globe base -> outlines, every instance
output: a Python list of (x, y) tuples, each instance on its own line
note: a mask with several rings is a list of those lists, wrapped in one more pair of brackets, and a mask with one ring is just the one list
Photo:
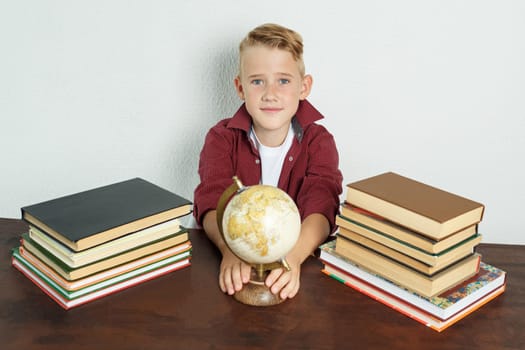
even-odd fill
[(252, 268), (252, 277), (248, 283), (244, 285), (242, 289), (233, 295), (234, 299), (242, 303), (247, 305), (258, 306), (270, 306), (279, 304), (286, 299), (282, 299), (277, 295), (273, 294), (270, 290), (264, 283), (265, 278), (268, 273), (266, 272), (263, 276), (259, 277)]

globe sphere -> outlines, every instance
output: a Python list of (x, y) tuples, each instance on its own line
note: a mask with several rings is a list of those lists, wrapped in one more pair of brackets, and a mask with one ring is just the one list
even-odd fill
[(274, 186), (262, 185), (256, 185), (243, 188), (241, 192), (234, 195), (225, 208), (222, 223), (222, 228), (225, 242), (236, 255), (247, 263), (256, 264), (263, 264), (275, 262), (285, 257), (295, 244), (299, 236), (301, 224), (300, 215), (296, 205), (287, 193)]

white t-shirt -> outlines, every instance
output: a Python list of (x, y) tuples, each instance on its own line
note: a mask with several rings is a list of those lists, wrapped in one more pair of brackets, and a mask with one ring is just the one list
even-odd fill
[(291, 124), (284, 142), (280, 146), (274, 147), (269, 147), (260, 143), (252, 127), (250, 133), (250, 137), (258, 149), (261, 160), (261, 167), (262, 171), (261, 184), (267, 185), (278, 186), (278, 183), (284, 161), (293, 141), (294, 133)]

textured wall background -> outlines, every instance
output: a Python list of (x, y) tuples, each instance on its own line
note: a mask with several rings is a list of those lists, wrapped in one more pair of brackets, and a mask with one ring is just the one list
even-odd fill
[(488, 206), (480, 230), (486, 242), (525, 243), (521, 221), (525, 190), (521, 184), (525, 174), (525, 103), (525, 39), (525, 4), (520, 1), (339, 1), (218, 1), (19, 1), (0, 1), (0, 217), (20, 217), (19, 207), (139, 175), (191, 199), (197, 181), (198, 156), (206, 131), (220, 119), (231, 115), (240, 104), (231, 84), (237, 68), (237, 45), (241, 38), (256, 25), (266, 22), (277, 22), (297, 30), (304, 36), (306, 69), (315, 79), (310, 101), (327, 117), (323, 122), (335, 136), (340, 151), (341, 167), (347, 182), (391, 170), (482, 202)]

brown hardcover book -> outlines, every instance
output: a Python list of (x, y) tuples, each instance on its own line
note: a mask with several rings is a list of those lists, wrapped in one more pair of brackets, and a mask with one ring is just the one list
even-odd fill
[(103, 243), (125, 235), (190, 213), (192, 209), (192, 203), (188, 200), (140, 178), (129, 180), (73, 194), (22, 208), (22, 218), (29, 223), (55, 238), (75, 251), (80, 251)]
[(407, 244), (418, 248), (430, 254), (438, 254), (471, 237), (477, 233), (477, 225), (472, 225), (449, 236), (438, 241), (434, 240), (402, 226), (396, 224), (366, 210), (352, 206), (348, 203), (344, 203), (341, 207), (341, 216), (337, 218), (336, 223), (340, 226), (352, 230), (354, 226), (350, 226), (351, 221), (365, 228), (385, 237), (385, 238), (403, 242)]
[(428, 276), (369, 249), (354, 242), (348, 241), (348, 245), (339, 247), (336, 241), (336, 252), (362, 268), (378, 275), (426, 297), (432, 297), (445, 291), (476, 274), (479, 268), (480, 258), (479, 254), (474, 253), (448, 267), (435, 275)]
[(447, 237), (469, 226), (479, 223), (483, 217), (484, 205), (471, 200), (391, 172), (389, 172), (358, 181), (347, 185), (347, 191), (346, 202), (372, 212), (400, 225), (437, 240)]
[[(481, 235), (477, 235), (473, 237), (453, 248), (448, 250), (442, 254), (431, 256), (419, 254), (420, 252), (409, 249), (405, 251), (406, 246), (395, 246), (396, 248), (400, 248), (408, 253), (408, 255), (398, 250), (392, 248), (393, 246), (385, 245), (354, 232), (340, 227), (336, 245), (342, 249), (351, 241), (357, 243), (396, 261), (412, 268), (428, 276), (432, 276), (465, 257), (474, 253), (474, 249), (481, 241)], [(432, 265), (422, 261), (422, 260), (431, 261)], [(412, 255), (418, 256), (417, 260)]]

